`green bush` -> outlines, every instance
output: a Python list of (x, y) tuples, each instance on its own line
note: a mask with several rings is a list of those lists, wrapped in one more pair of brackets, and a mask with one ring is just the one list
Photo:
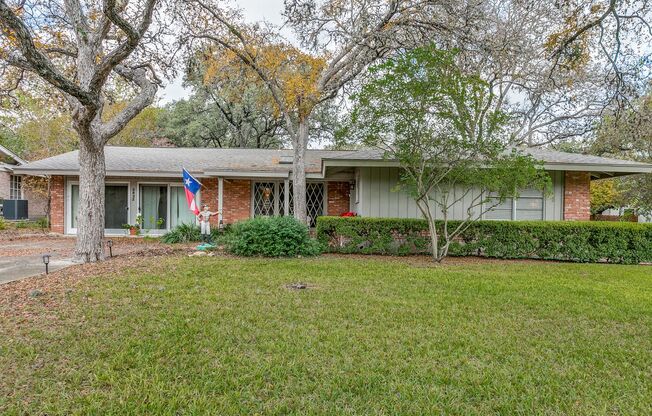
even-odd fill
[(3, 217), (0, 217), (0, 230), (5, 230), (6, 228), (6, 223)]
[[(162, 236), (161, 241), (168, 244), (195, 242), (201, 241), (201, 232), (199, 227), (194, 224), (188, 224), (182, 223)], [(226, 227), (222, 230), (220, 230), (216, 227), (211, 228), (211, 238), (214, 243), (220, 242), (223, 238), (224, 234), (230, 227)]]
[(40, 228), (44, 230), (48, 228), (49, 228), (49, 221), (47, 217), (41, 217), (36, 220), (36, 224), (38, 228)]
[(256, 218), (236, 223), (232, 226), (225, 243), (227, 250), (233, 254), (243, 256), (288, 257), (302, 255), (307, 256), (318, 255), (321, 251), (320, 246), (316, 240), (310, 238), (309, 231), (307, 227), (291, 217), (270, 217), (268, 218)]
[[(634, 264), (642, 262), (652, 262), (652, 225), (633, 223), (600, 222), (524, 221), (476, 221), (450, 246), (450, 255), (456, 256), (471, 255), (509, 259), (522, 258), (532, 258), (581, 262), (607, 262)], [(430, 242), (426, 220), (416, 219), (319, 217), (317, 223), (317, 237), (331, 251), (343, 253), (384, 254), (398, 255), (428, 253)], [(460, 223), (450, 221), (449, 227), (454, 227)], [(441, 230), (442, 222), (436, 225)]]
[(161, 237), (161, 241), (165, 243), (171, 244), (193, 242), (200, 241), (201, 237), (200, 228), (193, 224), (180, 224), (180, 225), (171, 230), (165, 234)]

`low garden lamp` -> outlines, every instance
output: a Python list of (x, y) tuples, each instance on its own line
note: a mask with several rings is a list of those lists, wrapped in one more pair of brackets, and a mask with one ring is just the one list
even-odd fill
[(42, 257), (43, 262), (45, 266), (45, 269), (46, 275), (49, 274), (49, 267), (50, 257), (52, 257), (48, 254), (44, 254)]
[(113, 244), (112, 240), (107, 240), (107, 242), (106, 243), (109, 249), (110, 257), (113, 257), (112, 252), (112, 248)]

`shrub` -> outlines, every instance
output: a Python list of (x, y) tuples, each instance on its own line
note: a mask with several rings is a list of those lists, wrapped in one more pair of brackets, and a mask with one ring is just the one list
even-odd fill
[(256, 218), (236, 223), (232, 226), (225, 243), (228, 251), (236, 255), (245, 256), (288, 257), (300, 255), (310, 256), (320, 254), (320, 246), (316, 240), (310, 238), (309, 231), (307, 227), (291, 217), (270, 217), (268, 218)]
[(200, 241), (201, 237), (200, 228), (193, 224), (184, 224), (179, 225), (165, 234), (161, 237), (161, 241), (168, 244), (183, 243)]
[[(161, 241), (168, 244), (195, 242), (201, 241), (201, 232), (199, 227), (194, 224), (187, 224), (183, 223), (168, 232), (161, 237)], [(218, 242), (222, 240), (225, 232), (230, 228), (226, 226), (223, 230), (219, 230), (216, 226), (211, 229), (211, 238), (214, 243)]]
[[(632, 264), (643, 262), (652, 262), (652, 225), (635, 223), (539, 221), (476, 221), (451, 245), (450, 255), (471, 255), (510, 259), (519, 258), (534, 258), (580, 262), (596, 262), (603, 261)], [(350, 218), (322, 217), (317, 220), (317, 235), (322, 244), (327, 245), (329, 250), (342, 253), (389, 254), (399, 255), (429, 253), (429, 243), (427, 221), (417, 219), (365, 218)], [(449, 222), (450, 227), (457, 226), (456, 222)]]
[(0, 230), (5, 230), (6, 228), (6, 223), (3, 217), (0, 217)]
[(47, 217), (41, 217), (36, 220), (36, 224), (38, 228), (40, 228), (44, 230), (48, 228), (49, 228), (49, 221)]

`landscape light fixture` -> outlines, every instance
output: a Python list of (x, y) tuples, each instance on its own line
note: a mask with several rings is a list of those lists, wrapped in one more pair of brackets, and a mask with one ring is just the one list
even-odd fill
[(112, 240), (107, 240), (107, 242), (106, 243), (109, 249), (110, 255), (110, 257), (113, 257), (112, 252), (112, 248), (113, 244)]
[(45, 271), (46, 275), (49, 274), (49, 267), (50, 257), (52, 257), (48, 254), (44, 254), (42, 257), (42, 260), (45, 266)]

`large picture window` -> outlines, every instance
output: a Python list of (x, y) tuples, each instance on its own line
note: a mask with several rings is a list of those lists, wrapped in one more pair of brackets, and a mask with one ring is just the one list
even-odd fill
[[(105, 187), (105, 229), (118, 230), (122, 228), (124, 224), (129, 223), (128, 212), (128, 185), (117, 185), (107, 184)], [(71, 208), (70, 228), (74, 229), (78, 228), (79, 197), (79, 184), (72, 184), (70, 190), (71, 194), (70, 198)]]

